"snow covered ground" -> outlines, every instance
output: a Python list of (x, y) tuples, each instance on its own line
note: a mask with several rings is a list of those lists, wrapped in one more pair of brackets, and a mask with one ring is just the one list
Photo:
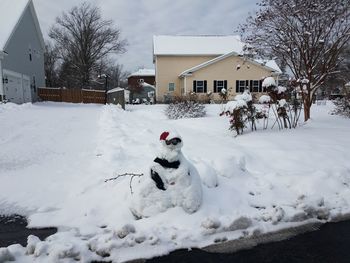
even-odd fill
[[(261, 130), (236, 137), (229, 130), (228, 118), (219, 116), (221, 105), (207, 105), (208, 117), (193, 119), (167, 120), (164, 114), (165, 105), (143, 106), (128, 106), (126, 111), (110, 106), (55, 103), (19, 104), (0, 105), (0, 214), (18, 213), (29, 217), (29, 227), (56, 226), (60, 231), (45, 241), (41, 241), (32, 236), (26, 249), (17, 244), (0, 250), (0, 258), (14, 258), (19, 262), (32, 262), (35, 257), (37, 262), (74, 262), (75, 258), (85, 262), (104, 259), (116, 262), (164, 254), (179, 248), (207, 246), (215, 242), (236, 239), (298, 225), (315, 220), (329, 220), (350, 212), (350, 121), (337, 116), (328, 115), (332, 104), (312, 106), (312, 120), (295, 130)], [(203, 183), (203, 204), (197, 213), (188, 214), (178, 207), (146, 219), (135, 220), (129, 209), (131, 198), (128, 176), (105, 183), (105, 179), (128, 172), (148, 174), (150, 166), (156, 155), (159, 144), (159, 135), (168, 128), (175, 129), (181, 134), (184, 144), (183, 153), (195, 166), (201, 175)], [(138, 185), (138, 179), (134, 177), (133, 186)]]

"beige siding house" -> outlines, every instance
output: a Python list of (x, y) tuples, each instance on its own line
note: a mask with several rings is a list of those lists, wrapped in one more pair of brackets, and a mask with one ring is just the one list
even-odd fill
[(238, 93), (242, 93), (248, 86), (253, 93), (260, 95), (263, 91), (261, 85), (263, 79), (268, 76), (274, 76), (278, 82), (278, 75), (282, 72), (274, 61), (262, 61), (252, 60), (245, 58), (241, 55), (244, 45), (238, 36), (154, 36), (153, 41), (153, 55), (156, 73), (156, 97), (158, 102), (163, 102), (176, 96), (181, 96), (194, 92), (200, 96), (205, 96), (209, 92), (213, 92), (213, 100), (220, 100), (219, 92), (224, 88), (228, 91), (229, 98), (231, 99)]

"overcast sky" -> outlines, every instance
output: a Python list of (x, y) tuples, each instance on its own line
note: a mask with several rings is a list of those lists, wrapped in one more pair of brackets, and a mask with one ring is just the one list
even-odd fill
[[(152, 60), (152, 36), (164, 34), (171, 35), (201, 35), (234, 34), (239, 23), (244, 22), (249, 12), (254, 12), (257, 8), (256, 4), (258, 0), (145, 0), (89, 0), (93, 3), (100, 7), (104, 19), (112, 19), (117, 27), (121, 30), (123, 38), (126, 38), (129, 44), (126, 53), (117, 57), (117, 63), (123, 64), (125, 69), (129, 71), (134, 71), (141, 67), (152, 68), (154, 67)], [(83, 0), (34, 0), (35, 7), (37, 12), (39, 21), (45, 38), (50, 27), (55, 22), (55, 18), (74, 6), (84, 2)]]

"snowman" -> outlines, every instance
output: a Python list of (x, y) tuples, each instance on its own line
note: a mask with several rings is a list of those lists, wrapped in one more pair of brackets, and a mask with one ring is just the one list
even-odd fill
[(161, 150), (151, 165), (149, 174), (140, 182), (133, 196), (130, 209), (136, 218), (149, 217), (165, 211), (172, 207), (182, 207), (186, 213), (195, 213), (199, 208), (202, 201), (202, 191), (200, 178), (196, 169), (184, 156), (181, 151), (183, 144), (181, 136), (174, 131), (165, 131), (160, 136)]

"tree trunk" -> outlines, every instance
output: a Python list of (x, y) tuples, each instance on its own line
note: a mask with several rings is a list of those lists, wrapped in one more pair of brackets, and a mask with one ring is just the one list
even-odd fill
[(310, 119), (310, 113), (311, 107), (311, 103), (310, 103), (307, 101), (305, 101), (304, 104), (304, 122), (305, 122)]

